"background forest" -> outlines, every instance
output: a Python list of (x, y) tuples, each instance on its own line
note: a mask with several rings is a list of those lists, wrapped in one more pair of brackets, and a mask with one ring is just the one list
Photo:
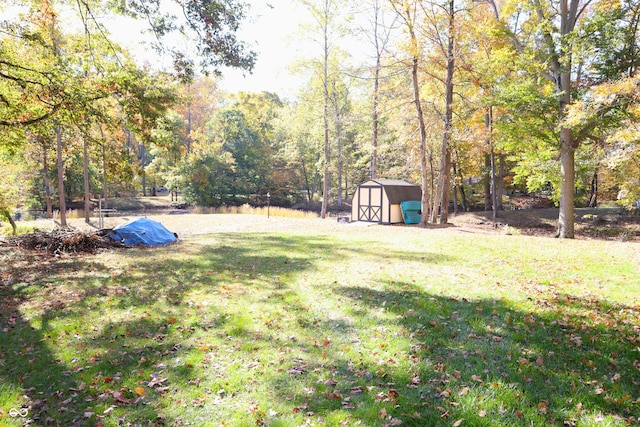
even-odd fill
[[(573, 237), (574, 208), (612, 200), (632, 209), (640, 198), (639, 82), (638, 78), (640, 2), (597, 0), (444, 0), (432, 1), (390, 0), (297, 0), (313, 19), (300, 23), (301, 35), (313, 46), (290, 68), (293, 76), (304, 83), (296, 94), (286, 97), (273, 93), (224, 92), (219, 87), (217, 77), (230, 67), (252, 71), (257, 55), (236, 34), (251, 4), (234, 1), (217, 2), (62, 0), (8, 0), (0, 5), (0, 192), (0, 211), (7, 220), (18, 210), (43, 210), (48, 216), (60, 209), (62, 223), (67, 204), (82, 203), (87, 214), (97, 199), (153, 195), (161, 188), (179, 192), (180, 202), (201, 206), (265, 204), (320, 210), (322, 217), (349, 202), (356, 186), (370, 178), (404, 179), (423, 186), (423, 223), (446, 223), (449, 210), (501, 209), (511, 193), (524, 192), (545, 195), (560, 208), (558, 236)], [(153, 35), (146, 51), (170, 65), (158, 68), (138, 60), (111, 36), (108, 22), (117, 14), (139, 19), (141, 28)], [(171, 37), (177, 34), (189, 41), (189, 50), (181, 51)], [(348, 40), (357, 39), (367, 52), (355, 52)]]

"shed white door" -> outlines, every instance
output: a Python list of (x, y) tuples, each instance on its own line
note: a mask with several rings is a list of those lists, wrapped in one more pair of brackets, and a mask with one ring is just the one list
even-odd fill
[(358, 221), (373, 222), (382, 222), (383, 187), (379, 186), (361, 186), (359, 189), (359, 194)]

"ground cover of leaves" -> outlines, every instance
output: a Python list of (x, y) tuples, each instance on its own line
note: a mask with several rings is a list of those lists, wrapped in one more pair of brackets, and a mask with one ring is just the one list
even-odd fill
[(4, 247), (0, 251), (0, 425), (207, 426), (354, 426), (499, 426), (503, 425), (624, 426), (640, 423), (640, 251), (636, 243), (586, 240), (568, 241), (540, 237), (466, 234), (446, 229), (343, 225), (331, 221), (215, 216), (208, 218), (208, 234), (199, 234), (189, 218), (182, 216), (167, 228), (183, 234), (178, 244), (156, 249), (117, 249), (90, 255), (50, 255)]

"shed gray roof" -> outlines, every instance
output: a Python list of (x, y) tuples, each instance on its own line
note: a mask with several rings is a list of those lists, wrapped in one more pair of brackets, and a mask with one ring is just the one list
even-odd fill
[(381, 179), (374, 179), (373, 182), (376, 182), (386, 187), (387, 186), (416, 186), (416, 185), (403, 180)]
[(377, 183), (384, 187), (386, 193), (389, 200), (390, 204), (398, 204), (403, 201), (412, 200), (421, 200), (422, 194), (420, 186), (401, 180), (376, 179), (372, 181)]

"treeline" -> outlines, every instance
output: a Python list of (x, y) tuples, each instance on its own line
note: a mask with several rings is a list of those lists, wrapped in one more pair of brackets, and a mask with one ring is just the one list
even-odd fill
[[(291, 71), (307, 82), (291, 100), (272, 93), (222, 93), (213, 78), (202, 75), (223, 65), (252, 69), (255, 57), (234, 35), (244, 11), (239, 3), (223, 15), (196, 2), (179, 3), (193, 19), (195, 39), (207, 41), (206, 24), (225, 22), (217, 44), (200, 45), (198, 60), (173, 50), (174, 68), (160, 72), (138, 66), (123, 48), (115, 44), (95, 17), (108, 11), (101, 2), (68, 2), (82, 24), (77, 32), (63, 31), (57, 6), (50, 0), (31, 3), (29, 13), (3, 23), (0, 38), (0, 143), (3, 168), (0, 205), (5, 213), (18, 206), (52, 208), (72, 200), (135, 194), (150, 194), (160, 185), (179, 192), (186, 202), (203, 206), (267, 203), (289, 206), (319, 205), (322, 213), (349, 200), (356, 185), (370, 178), (406, 179), (422, 185), (423, 223), (447, 222), (449, 210), (479, 208), (500, 211), (506, 191), (545, 192), (560, 208), (558, 236), (573, 237), (574, 208), (613, 199), (631, 208), (640, 197), (638, 125), (638, 28), (640, 5), (632, 1), (486, 1), (299, 0), (309, 19), (299, 24), (317, 49), (306, 53)], [(143, 16), (160, 35), (180, 25), (167, 23), (162, 8), (134, 8), (107, 12)], [(364, 52), (354, 52), (350, 40), (358, 40)], [(156, 48), (167, 51), (161, 41)]]

